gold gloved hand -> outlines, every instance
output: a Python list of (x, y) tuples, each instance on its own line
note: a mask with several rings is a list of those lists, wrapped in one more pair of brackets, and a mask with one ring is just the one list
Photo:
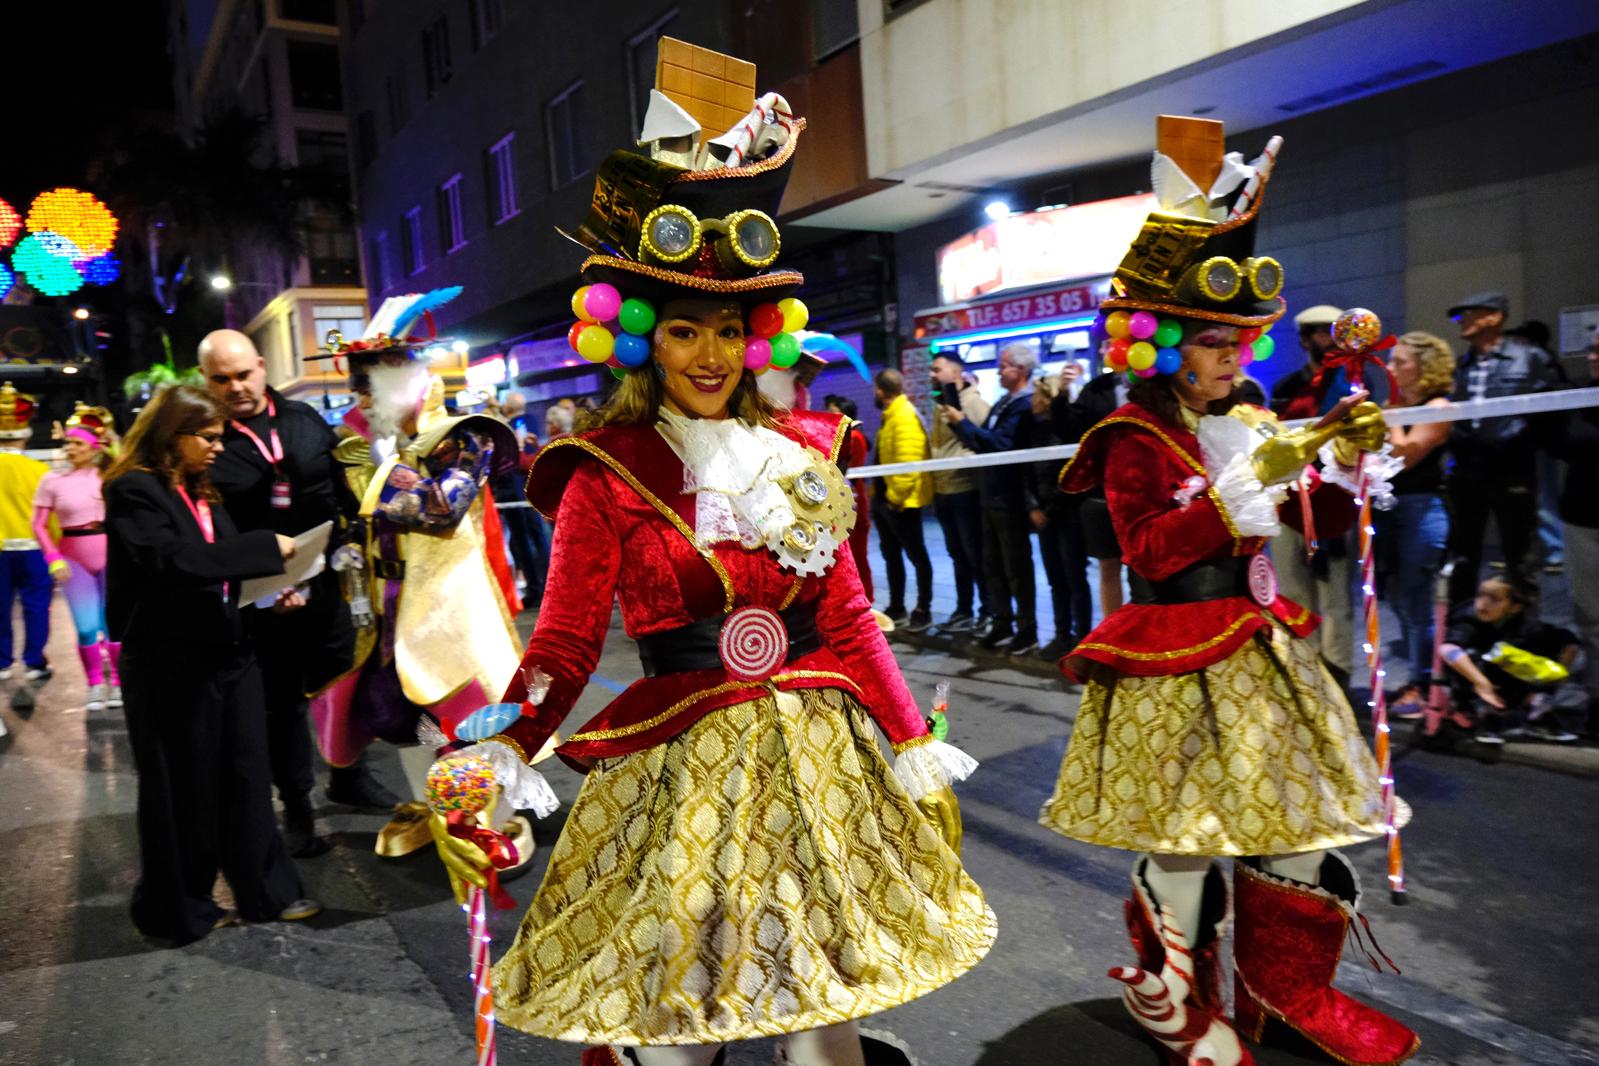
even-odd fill
[(1334, 459), (1342, 466), (1353, 467), (1358, 463), (1360, 452), (1378, 452), (1387, 441), (1387, 427), (1381, 408), (1373, 402), (1365, 401), (1354, 407), (1345, 418), (1336, 423), (1337, 433), (1333, 442)]
[(917, 807), (923, 814), (939, 831), (949, 848), (959, 856), (963, 835), (963, 828), (957, 799), (951, 788), (945, 787), (915, 801)]
[(1256, 477), (1265, 487), (1280, 484), (1298, 478), (1307, 465), (1314, 460), (1322, 445), (1336, 436), (1337, 424), (1300, 427), (1282, 431), (1267, 439), (1251, 453), (1251, 464)]
[[(438, 811), (428, 811), (428, 827), (438, 854), (446, 869), (457, 902), (463, 905), (467, 904), (469, 887), (488, 888), (487, 873), (491, 866), (489, 856), (473, 842), (450, 835), (448, 820)], [(492, 825), (496, 802), (491, 800), (481, 816), (481, 824)]]

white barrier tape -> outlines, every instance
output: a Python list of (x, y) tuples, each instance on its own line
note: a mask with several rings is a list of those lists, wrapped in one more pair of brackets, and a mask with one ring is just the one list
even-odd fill
[[(1575, 389), (1462, 402), (1448, 406), (1420, 406), (1385, 409), (1385, 419), (1389, 425), (1407, 426), (1536, 414), (1599, 407), (1599, 386)], [(1079, 449), (1077, 443), (896, 464), (867, 465), (848, 471), (846, 476), (852, 479), (898, 474), (964, 469), (1069, 458)], [(497, 503), (499, 509), (530, 508), (530, 504), (524, 501)], [(1290, 427), (1308, 424), (1312, 419), (1285, 422)]]
[[(1599, 387), (1584, 388), (1462, 402), (1448, 406), (1421, 406), (1385, 409), (1384, 414), (1388, 424), (1406, 426), (1535, 414), (1599, 406)], [(846, 476), (852, 479), (935, 471), (958, 470), (1069, 458), (1079, 449), (1077, 443), (894, 464), (867, 465), (850, 470)], [(1313, 420), (1287, 421), (1286, 426), (1300, 426)]]

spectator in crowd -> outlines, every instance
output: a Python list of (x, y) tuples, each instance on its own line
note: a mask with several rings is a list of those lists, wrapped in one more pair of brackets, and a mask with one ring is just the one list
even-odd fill
[[(983, 509), (983, 556), (993, 622), (980, 642), (984, 647), (1023, 656), (1038, 648), (1034, 579), (1027, 500), (1027, 465), (1019, 463), (980, 468), (979, 491)], [(999, 356), (999, 381), (1004, 394), (981, 422), (967, 418), (960, 409), (938, 404), (938, 413), (972, 451), (987, 454), (1029, 447), (1035, 422), (1031, 405), (1031, 377), (1038, 361), (1031, 345), (1019, 342), (1005, 345)]]
[(31, 419), (35, 409), (35, 398), (17, 392), (9, 381), (0, 386), (0, 533), (4, 546), (0, 553), (0, 646), (0, 680), (10, 680), (14, 670), (13, 604), (21, 601), (24, 632), (23, 661), (26, 683), (13, 694), (12, 705), (17, 709), (31, 709), (36, 704), (31, 685), (44, 683), (53, 675), (44, 653), (49, 633), (52, 584), (44, 554), (32, 528), (33, 505), (39, 486), (49, 470), (44, 464), (23, 454), (32, 433)]
[[(940, 628), (951, 633), (968, 631), (981, 624), (990, 616), (988, 593), (983, 570), (981, 508), (976, 473), (958, 469), (933, 472), (934, 504), (952, 566), (957, 608)], [(959, 409), (974, 425), (983, 423), (991, 407), (976, 387), (963, 381), (963, 364), (955, 354), (941, 353), (932, 359), (931, 374), (935, 403)], [(936, 417), (932, 429), (932, 457), (946, 459), (974, 455), (945, 420)], [(974, 587), (977, 593), (978, 614), (974, 615)]]
[[(1413, 718), (1422, 716), (1433, 659), (1435, 581), (1445, 559), (1449, 522), (1443, 496), (1443, 461), (1449, 430), (1447, 423), (1410, 426), (1389, 425), (1389, 444), (1405, 468), (1392, 478), (1395, 507), (1374, 512), (1377, 575), (1384, 582), (1384, 595), (1398, 617), (1409, 669), (1406, 686), (1392, 704), (1395, 717)], [(1434, 335), (1420, 331), (1405, 333), (1392, 350), (1390, 364), (1399, 392), (1390, 407), (1449, 406), (1456, 360), (1447, 342)]]
[[(1092, 600), (1087, 575), (1087, 555), (1079, 518), (1080, 497), (1060, 491), (1059, 478), (1065, 459), (1050, 459), (1029, 463), (1031, 508), (1029, 517), (1039, 537), (1040, 552), (1050, 586), (1055, 627), (1053, 638), (1039, 650), (1039, 657), (1051, 660), (1063, 658), (1092, 628)], [(1035, 423), (1030, 429), (1032, 446), (1039, 447), (1060, 443), (1051, 430), (1050, 414), (1053, 402), (1063, 395), (1082, 370), (1074, 360), (1067, 360), (1059, 377), (1044, 377), (1035, 382), (1031, 404)]]
[[(889, 604), (885, 612), (896, 625), (905, 624), (910, 632), (922, 632), (931, 625), (932, 567), (923, 537), (923, 509), (933, 501), (932, 477), (928, 472), (891, 474), (881, 478), (873, 499), (873, 516), (879, 530), (879, 541), (889, 588)], [(929, 440), (920, 418), (904, 391), (903, 375), (895, 369), (883, 369), (874, 378), (875, 401), (883, 415), (877, 439), (877, 459), (880, 464), (916, 462), (929, 458)], [(905, 604), (906, 575), (904, 561), (908, 556), (915, 570), (917, 590), (916, 605), (907, 618)]]
[[(69, 463), (66, 470), (51, 470), (41, 481), (34, 499), (33, 532), (47, 559), (50, 576), (64, 592), (77, 636), (77, 648), (87, 685), (84, 707), (86, 712), (122, 707), (119, 667), (120, 647), (105, 638), (105, 579), (106, 547), (102, 477), (111, 462), (108, 424), (74, 419), (65, 430), (62, 451)], [(51, 531), (52, 518), (60, 529), (59, 539)], [(106, 666), (110, 667), (110, 685), (106, 680)]]
[(1566, 630), (1530, 618), (1524, 593), (1505, 577), (1493, 574), (1481, 582), (1471, 603), (1459, 609), (1452, 618), (1441, 649), (1444, 662), (1453, 670), (1453, 697), (1458, 709), (1470, 708), (1477, 725), (1475, 740), (1482, 744), (1501, 745), (1508, 739), (1533, 739), (1559, 743), (1573, 742), (1578, 736), (1564, 724), (1586, 714), (1586, 693), (1567, 681), (1567, 670), (1580, 650), (1576, 637)]
[[(1538, 501), (1538, 536), (1543, 548), (1544, 572), (1559, 573), (1564, 569), (1565, 553), (1562, 527), (1559, 515), (1559, 497), (1561, 478), (1557, 456), (1546, 450), (1540, 450), (1537, 455), (1539, 492)], [(1550, 353), (1551, 330), (1547, 324), (1538, 320), (1529, 320), (1504, 332), (1506, 336), (1518, 338)]]
[[(1582, 681), (1589, 698), (1589, 712), (1583, 731), (1599, 734), (1599, 461), (1599, 408), (1590, 407), (1570, 412), (1547, 423), (1549, 450), (1568, 464), (1559, 500), (1559, 514), (1563, 524), (1563, 540), (1569, 564), (1567, 568), (1577, 630), (1584, 650), (1585, 665)], [(1587, 346), (1586, 363), (1590, 386), (1599, 386), (1599, 338)]]
[[(1452, 604), (1472, 598), (1482, 561), (1485, 528), (1491, 516), (1498, 530), (1506, 574), (1535, 610), (1538, 594), (1540, 545), (1537, 536), (1538, 473), (1532, 418), (1518, 416), (1484, 419), (1463, 419), (1452, 424), (1449, 444), (1453, 462), (1446, 482), (1451, 514), (1450, 551), (1455, 563), (1450, 586)], [(1489, 291), (1471, 295), (1448, 309), (1468, 347), (1457, 363), (1453, 400), (1476, 400), (1544, 391), (1562, 386), (1565, 378), (1558, 364), (1545, 350), (1504, 332), (1510, 304), (1503, 293)]]
[(552, 440), (571, 435), (573, 431), (573, 407), (557, 403), (546, 408), (545, 415), (546, 441)]
[[(871, 527), (870, 504), (867, 479), (862, 478), (849, 479), (855, 501), (856, 521), (849, 538), (850, 548), (858, 569), (866, 598), (870, 603), (875, 594), (869, 558), (869, 536)], [(858, 419), (858, 408), (852, 399), (839, 395), (828, 395), (824, 400), (824, 409), (829, 413), (842, 415), (850, 421), (846, 440), (840, 451), (838, 465), (843, 472), (866, 463), (869, 450), (869, 443)]]
[[(1129, 383), (1125, 374), (1107, 369), (1084, 386), (1074, 400), (1068, 390), (1062, 390), (1050, 404), (1051, 426), (1060, 443), (1078, 443), (1091, 428), (1128, 402)], [(1110, 517), (1102, 486), (1081, 494), (1078, 516), (1087, 555), (1096, 560), (1101, 609), (1106, 617), (1124, 603), (1121, 551)], [(1105, 341), (1101, 343), (1100, 358), (1103, 367)]]
[[(512, 561), (522, 577), (524, 602), (531, 607), (537, 607), (542, 602), (549, 549), (547, 535), (541, 518), (526, 502), (523, 490), (526, 474), (537, 446), (537, 438), (526, 425), (526, 399), (521, 393), (512, 390), (501, 400), (499, 415), (516, 432), (519, 448), (519, 464), (491, 480), (491, 493), (496, 503), (502, 505), (499, 512), (509, 542)], [(530, 440), (534, 446), (531, 453), (527, 446)]]
[[(341, 532), (359, 509), (333, 453), (338, 437), (310, 405), (287, 399), (267, 385), (264, 362), (248, 335), (227, 328), (205, 335), (199, 347), (199, 366), (209, 393), (227, 412), (221, 451), (208, 474), (238, 530), (266, 531), (293, 537), (329, 521), (336, 529), (328, 544), (330, 553), (342, 540)], [(308, 857), (328, 850), (315, 834), (311, 796), (315, 777), (307, 694), (319, 690), (352, 667), (356, 635), (338, 575), (330, 565), (300, 588), (286, 592), (279, 600), (298, 609), (281, 612), (245, 604), (242, 614), (260, 666), (266, 713), (265, 727), (272, 778), (284, 811), (284, 837), (292, 856)], [(331, 769), (327, 792), (334, 802), (384, 812), (399, 801), (360, 763)]]
[[(108, 623), (112, 639), (122, 641), (125, 714), (137, 772), (141, 872), (132, 900), (132, 918), (143, 934), (175, 943), (188, 943), (237, 918), (261, 921), (307, 919), (320, 911), (319, 904), (301, 897), (300, 879), (273, 817), (262, 678), (238, 608), (242, 580), (283, 573), (283, 560), (294, 555), (294, 539), (266, 528), (239, 533), (206, 473), (223, 448), (225, 408), (203, 390), (177, 385), (161, 392), (142, 410), (105, 480), (108, 539)], [(218, 870), (225, 875), (237, 905), (237, 915), (225, 914), (212, 897)], [(273, 609), (288, 611), (298, 606), (286, 598)]]

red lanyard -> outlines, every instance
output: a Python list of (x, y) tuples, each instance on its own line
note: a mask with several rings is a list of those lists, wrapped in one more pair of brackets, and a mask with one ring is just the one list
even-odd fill
[(269, 417), (270, 451), (260, 437), (241, 421), (234, 419), (229, 422), (235, 429), (249, 438), (255, 445), (262, 456), (272, 465), (275, 474), (279, 474), (278, 467), (284, 457), (284, 451), (273, 421), (275, 420), (275, 405), (269, 394), (267, 398), (267, 412)]
[[(195, 502), (181, 485), (176, 489), (196, 521), (205, 541), (209, 544), (215, 542), (215, 531), (210, 504), (204, 497)], [(224, 600), (230, 596), (230, 583), (224, 583), (223, 588)]]

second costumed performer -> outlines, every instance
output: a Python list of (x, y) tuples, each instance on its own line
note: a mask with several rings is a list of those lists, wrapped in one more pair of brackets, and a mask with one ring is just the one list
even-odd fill
[[(1131, 574), (1132, 602), (1112, 614), (1062, 661), (1066, 674), (1085, 683), (1079, 714), (1043, 824), (1077, 840), (1138, 852), (1126, 914), (1137, 965), (1114, 969), (1129, 1011), (1176, 1063), (1233, 1066), (1254, 1061), (1238, 1035), (1260, 1042), (1277, 1025), (1292, 1028), (1342, 1063), (1402, 1063), (1420, 1044), (1408, 1027), (1330, 987), (1361, 894), (1354, 868), (1335, 848), (1380, 837), (1385, 830), (1378, 768), (1345, 698), (1306, 639), (1319, 619), (1279, 595), (1265, 544), (1285, 524), (1339, 537), (1354, 518), (1354, 467), (1385, 439), (1381, 413), (1359, 393), (1341, 403), (1317, 426), (1284, 431), (1267, 411), (1239, 403), (1238, 368), (1270, 346), (1260, 332), (1284, 313), (1281, 266), (1253, 252), (1254, 228), (1277, 141), (1252, 166), (1222, 154), (1220, 123), (1162, 117), (1154, 185), (1160, 203), (1118, 269), (1101, 321), (1113, 340), (1111, 363), (1138, 370), (1128, 404), (1093, 428), (1060, 479), (1066, 492), (1102, 487)], [(1232, 903), (1236, 906), (1234, 949), (1237, 1032), (1226, 1018), (1219, 954)], [(1305, 470), (1318, 451), (1326, 467), (1319, 481)], [(1221, 857), (1234, 857), (1231, 899)]]
[[(515, 942), (492, 975), (498, 1021), (547, 1038), (589, 1044), (585, 1064), (712, 1064), (727, 1042), (784, 1035), (791, 1064), (908, 1063), (903, 1050), (859, 1032), (856, 1020), (917, 998), (954, 980), (981, 960), (996, 935), (994, 916), (958, 859), (959, 821), (949, 786), (977, 765), (957, 749), (933, 738), (872, 616), (847, 545), (853, 498), (834, 460), (847, 428), (838, 416), (777, 410), (757, 391), (755, 370), (772, 358), (791, 366), (789, 331), (804, 326), (802, 305), (778, 305), (803, 279), (773, 266), (779, 249), (775, 213), (803, 125), (777, 96), (765, 96), (750, 117), (757, 129), (745, 165), (690, 169), (619, 151), (602, 166), (584, 239), (616, 253), (589, 256), (574, 306), (584, 318), (620, 324), (614, 352), (621, 382), (594, 431), (548, 444), (530, 470), (528, 497), (556, 523), (547, 593), (517, 680), (506, 695), (523, 714), (499, 739), (535, 753), (570, 711), (599, 659), (616, 598), (646, 675), (556, 749), (565, 762), (587, 773)], [(875, 723), (894, 746), (892, 765), (881, 753)]]

